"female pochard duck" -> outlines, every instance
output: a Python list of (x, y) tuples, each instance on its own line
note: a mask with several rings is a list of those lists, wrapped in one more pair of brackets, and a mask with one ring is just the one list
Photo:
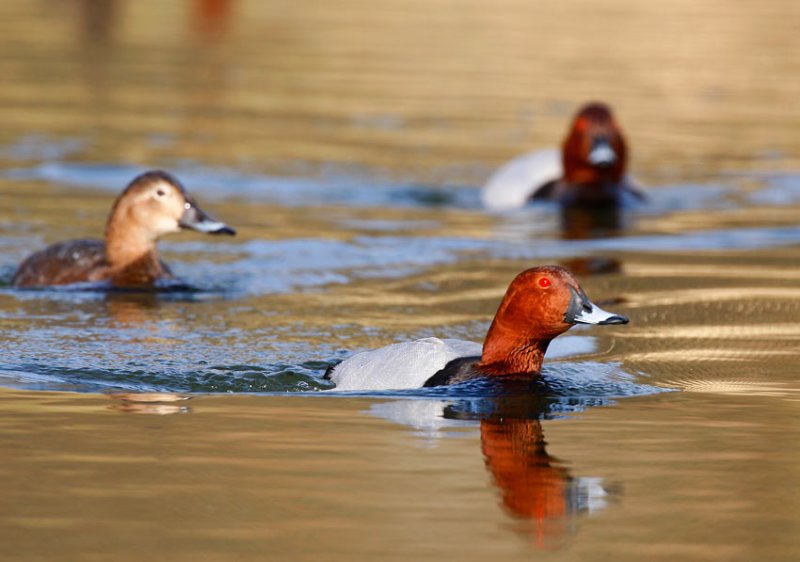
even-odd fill
[(560, 266), (546, 266), (529, 269), (521, 273), (511, 282), (492, 322), (482, 347), (478, 343), (447, 339), (429, 338), (389, 346), (356, 354), (328, 370), (325, 377), (336, 383), (336, 390), (374, 390), (428, 387), (454, 384), (482, 377), (529, 378), (538, 374), (550, 341), (576, 324), (627, 324), (628, 318), (602, 310), (591, 302), (571, 273)]
[(210, 234), (235, 234), (234, 230), (225, 224), (212, 219), (201, 210), (176, 178), (164, 171), (149, 171), (134, 178), (114, 203), (106, 225), (104, 241), (90, 239), (72, 240), (54, 244), (29, 256), (20, 266), (12, 278), (12, 285), (18, 287), (37, 287), (69, 284), (83, 282), (106, 282), (118, 288), (152, 288), (157, 281), (172, 278), (170, 268), (158, 258), (156, 243), (161, 236), (186, 228)]
[(627, 147), (624, 136), (608, 105), (596, 101), (585, 105), (579, 110), (562, 145), (561, 153), (551, 150), (535, 151), (521, 156), (506, 164), (491, 176), (482, 191), (481, 198), (486, 207), (495, 210), (505, 210), (523, 207), (529, 200), (553, 200), (565, 205), (598, 205), (619, 204), (630, 198), (641, 200), (643, 196), (631, 178), (626, 175)]

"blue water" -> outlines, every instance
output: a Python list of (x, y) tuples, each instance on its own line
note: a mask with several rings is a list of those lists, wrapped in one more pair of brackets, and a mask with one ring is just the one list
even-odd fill
[[(168, 167), (192, 192), (213, 199), (234, 197), (249, 201), (295, 206), (339, 205), (361, 207), (450, 207), (464, 209), (481, 209), (478, 185), (423, 185), (390, 179), (362, 170), (328, 168), (311, 176), (281, 177), (210, 166), (197, 162), (171, 162)], [(782, 205), (800, 202), (800, 175), (795, 173), (768, 171), (750, 174), (729, 174), (724, 183), (659, 185), (657, 189), (647, 190), (648, 202), (639, 211), (648, 215), (688, 209), (731, 209), (743, 205), (736, 184), (746, 180), (759, 182), (759, 188), (747, 194), (744, 203)], [(89, 164), (64, 161), (57, 158), (84, 145), (80, 139), (47, 142), (40, 146), (33, 138), (23, 143), (0, 149), (0, 157), (11, 157), (12, 161), (51, 156), (56, 158), (44, 158), (45, 162), (30, 166), (11, 167), (1, 172), (0, 176), (10, 180), (39, 180), (61, 185), (103, 190), (115, 195), (131, 178), (145, 170), (142, 166), (123, 164)]]
[[(0, 224), (0, 297), (13, 304), (0, 309), (0, 320), (19, 326), (39, 307), (42, 315), (29, 329), (19, 327), (8, 334), (8, 353), (0, 363), (0, 383), (23, 388), (86, 391), (134, 391), (252, 393), (327, 391), (332, 385), (320, 377), (327, 366), (356, 351), (320, 340), (320, 333), (299, 324), (243, 331), (236, 323), (236, 310), (252, 315), (252, 298), (317, 291), (361, 281), (403, 279), (438, 267), (503, 260), (537, 263), (584, 257), (597, 258), (629, 252), (650, 252), (750, 250), (800, 244), (800, 226), (757, 225), (733, 228), (685, 229), (678, 233), (647, 232), (636, 224), (683, 211), (734, 212), (748, 205), (784, 206), (800, 202), (800, 181), (797, 175), (765, 173), (748, 178), (762, 186), (743, 197), (735, 188), (738, 176), (725, 185), (678, 185), (649, 190), (649, 203), (626, 210), (626, 226), (610, 235), (578, 240), (559, 238), (555, 207), (543, 204), (500, 215), (488, 215), (480, 208), (478, 186), (424, 186), (335, 171), (316, 179), (274, 177), (183, 162), (169, 168), (202, 200), (248, 201), (285, 207), (332, 206), (338, 209), (334, 222), (339, 236), (236, 240), (170, 238), (159, 245), (182, 283), (159, 295), (110, 295), (92, 286), (20, 291), (7, 286), (16, 264), (27, 254), (45, 245), (42, 239), (28, 234), (25, 223)], [(5, 181), (42, 182), (102, 190), (112, 197), (142, 168), (123, 164), (79, 164), (62, 160), (83, 147), (81, 140), (55, 141), (31, 137), (0, 149), (0, 155), (22, 165), (0, 172)], [(562, 362), (544, 372), (552, 402), (545, 412), (604, 403), (616, 397), (661, 391), (608, 363)], [(495, 225), (476, 234), (446, 235), (445, 220), (429, 210), (452, 210)], [(487, 393), (488, 388), (469, 386), (411, 392), (414, 397), (471, 396)], [(424, 216), (406, 213), (403, 218), (363, 217), (359, 209), (420, 209)], [(128, 303), (146, 322), (114, 325), (115, 309)], [(467, 326), (434, 335), (480, 339), (486, 326)], [(192, 319), (202, 303), (226, 308), (225, 319), (203, 310), (204, 318)], [(282, 326), (282, 320), (276, 311), (264, 310), (258, 313)], [(421, 329), (411, 337), (424, 337), (434, 330)], [(329, 327), (336, 332), (336, 318)]]

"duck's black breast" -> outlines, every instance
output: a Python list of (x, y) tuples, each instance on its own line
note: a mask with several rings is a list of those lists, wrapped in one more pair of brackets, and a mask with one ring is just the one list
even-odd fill
[(423, 387), (432, 387), (456, 384), (487, 376), (476, 369), (476, 367), (481, 358), (480, 356), (470, 356), (454, 359), (452, 360), (428, 379), (423, 385)]
[(11, 284), (18, 287), (30, 287), (67, 284), (72, 283), (97, 280), (97, 276), (108, 267), (105, 252), (105, 242), (98, 240), (83, 239), (68, 241), (54, 244), (29, 256), (20, 266), (12, 278)]

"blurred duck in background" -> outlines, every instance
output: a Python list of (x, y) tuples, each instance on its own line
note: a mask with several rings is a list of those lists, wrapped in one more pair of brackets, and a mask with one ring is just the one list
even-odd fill
[(547, 200), (559, 202), (563, 207), (586, 208), (618, 207), (629, 201), (643, 200), (644, 196), (635, 183), (626, 173), (628, 150), (624, 136), (608, 105), (598, 102), (592, 102), (583, 106), (578, 112), (562, 145), (561, 154), (554, 150), (539, 150), (522, 155), (504, 165), (491, 176), (482, 190), (481, 197), (484, 205), (491, 210), (509, 210), (522, 207), (532, 200)]
[(136, 289), (154, 289), (159, 281), (173, 279), (172, 271), (158, 256), (156, 243), (163, 235), (188, 229), (210, 234), (235, 234), (235, 230), (223, 223), (211, 219), (194, 201), (175, 177), (163, 171), (145, 172), (134, 178), (114, 203), (106, 225), (104, 241), (91, 239), (73, 240), (57, 243), (35, 253), (22, 262), (11, 281), (13, 286), (26, 288), (85, 283), (107, 284), (111, 288)]

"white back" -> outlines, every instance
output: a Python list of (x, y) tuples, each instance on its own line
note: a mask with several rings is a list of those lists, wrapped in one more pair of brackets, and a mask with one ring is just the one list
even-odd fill
[(560, 151), (553, 149), (546, 149), (527, 153), (517, 157), (502, 166), (488, 179), (481, 192), (481, 199), (485, 207), (491, 210), (509, 210), (524, 207), (537, 189), (547, 183), (560, 179), (563, 175), (563, 170)]
[(334, 368), (330, 378), (336, 385), (336, 390), (378, 390), (420, 388), (434, 374), (441, 369), (450, 361), (461, 357), (480, 356), (482, 352), (482, 345), (478, 343), (452, 339), (443, 340), (432, 337), (409, 342), (399, 343), (376, 349), (359, 353), (345, 360)]

